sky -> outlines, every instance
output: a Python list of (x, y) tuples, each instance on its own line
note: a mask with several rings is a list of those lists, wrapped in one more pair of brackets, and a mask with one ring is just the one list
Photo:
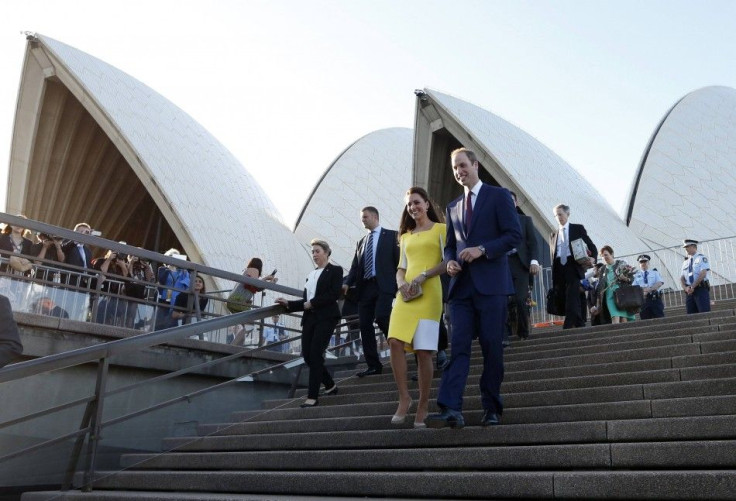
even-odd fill
[(286, 224), (292, 227), (317, 180), (342, 151), (365, 134), (387, 127), (414, 127), (414, 89), (429, 87), (476, 104), (518, 126), (556, 152), (595, 186), (616, 212), (622, 212), (643, 152), (656, 126), (673, 104), (690, 91), (712, 85), (736, 86), (736, 1), (559, 0), (552, 1), (396, 0), (160, 0), (109, 2), (81, 0), (7, 0), (0, 4), (0, 201), (4, 207), (13, 123), (25, 47), (24, 31), (37, 32), (95, 56), (138, 79), (183, 109), (221, 141), (257, 180), (281, 212)]

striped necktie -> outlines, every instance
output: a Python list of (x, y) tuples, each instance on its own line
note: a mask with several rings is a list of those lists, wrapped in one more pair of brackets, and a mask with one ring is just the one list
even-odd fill
[(364, 251), (364, 278), (368, 279), (373, 277), (373, 263), (374, 259), (373, 244), (373, 231), (371, 230), (366, 243)]

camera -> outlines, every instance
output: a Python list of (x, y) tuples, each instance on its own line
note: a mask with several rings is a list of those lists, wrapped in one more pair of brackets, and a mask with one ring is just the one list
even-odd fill
[(123, 253), (117, 253), (116, 258), (117, 259), (125, 261), (129, 260), (128, 259), (128, 255)]

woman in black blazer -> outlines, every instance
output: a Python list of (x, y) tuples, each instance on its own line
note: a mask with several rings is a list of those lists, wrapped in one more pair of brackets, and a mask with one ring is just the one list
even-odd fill
[(338, 301), (342, 285), (342, 268), (328, 263), (331, 250), (326, 241), (314, 239), (310, 242), (312, 249), (312, 256), (316, 266), (307, 279), (302, 299), (291, 301), (279, 297), (276, 302), (286, 307), (288, 312), (304, 311), (302, 318), (302, 355), (309, 370), (308, 397), (300, 407), (313, 407), (318, 405), (318, 396), (320, 384), (325, 384), (325, 395), (336, 394), (338, 389), (331, 375), (324, 365), (324, 354), (340, 317)]

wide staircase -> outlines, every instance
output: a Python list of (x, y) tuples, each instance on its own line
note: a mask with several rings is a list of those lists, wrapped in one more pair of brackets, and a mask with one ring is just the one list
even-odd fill
[(321, 398), (318, 408), (299, 409), (300, 400), (268, 401), (262, 411), (233, 414), (231, 422), (200, 426), (200, 437), (166, 438), (164, 448), (176, 451), (159, 454), (132, 454), (122, 457), (123, 472), (97, 472), (94, 492), (27, 493), (22, 500), (158, 499), (295, 499), (301, 496), (352, 498), (368, 497), (402, 499), (565, 499), (736, 499), (736, 319), (733, 302), (723, 302), (711, 313), (689, 316), (673, 310), (663, 319), (567, 331), (534, 332), (530, 340), (514, 343), (506, 352), (506, 374), (503, 390), (505, 409), (500, 427), (479, 427), (482, 412), (477, 381), (481, 370), (479, 355), (475, 354), (465, 398), (466, 428), (437, 430), (390, 426), (389, 420), (396, 408), (396, 392), (390, 372), (361, 379), (338, 373), (340, 394)]

